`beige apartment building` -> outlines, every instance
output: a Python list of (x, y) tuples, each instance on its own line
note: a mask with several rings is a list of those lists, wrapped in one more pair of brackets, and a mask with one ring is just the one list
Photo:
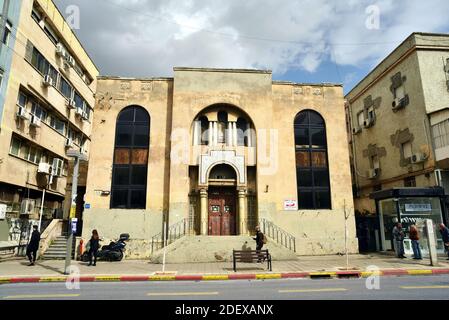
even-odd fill
[[(392, 250), (391, 231), (394, 223), (400, 221), (407, 227), (412, 223), (420, 224), (424, 219), (431, 218), (435, 224), (448, 221), (446, 197), (449, 192), (449, 93), (449, 35), (439, 34), (413, 33), (346, 95), (346, 105), (355, 199), (355, 208), (359, 243), (361, 251)], [(411, 253), (410, 241), (406, 238), (406, 251)], [(439, 240), (439, 246), (442, 251), (442, 244)]]
[[(1, 49), (10, 52), (9, 71), (2, 83), (2, 100), (0, 131), (0, 204), (4, 213), (0, 220), (0, 240), (7, 241), (22, 237), (18, 220), (28, 221), (30, 225), (38, 222), (43, 199), (43, 223), (49, 222), (54, 218), (62, 218), (70, 205), (72, 160), (67, 154), (67, 150), (79, 150), (88, 155), (90, 150), (94, 100), (97, 82), (98, 70), (53, 2), (49, 0), (25, 0), (21, 1), (10, 1), (10, 8), (15, 9), (16, 23), (10, 25), (9, 42)], [(87, 163), (83, 163), (81, 168), (79, 180), (78, 200), (82, 202), (87, 173)], [(77, 212), (80, 219), (82, 204)]]
[(288, 256), (280, 248), (300, 255), (345, 253), (345, 243), (350, 253), (357, 252), (349, 159), (346, 137), (343, 90), (341, 85), (323, 84), (298, 84), (272, 80), (271, 71), (237, 69), (175, 68), (173, 77), (139, 79), (101, 76), (98, 81), (84, 212), (83, 240), (87, 240), (94, 228), (106, 239), (116, 238), (122, 233), (129, 233), (131, 238), (126, 251), (126, 257), (143, 258), (155, 255), (162, 239), (163, 224), (167, 225), (169, 241), (173, 241), (168, 254), (169, 261), (218, 261), (245, 245), (254, 248), (254, 241), (250, 237), (258, 223), (271, 239), (268, 245), (275, 258)]

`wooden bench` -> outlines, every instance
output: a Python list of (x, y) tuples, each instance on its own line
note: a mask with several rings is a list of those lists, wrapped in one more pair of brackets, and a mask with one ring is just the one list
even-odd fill
[(236, 262), (247, 262), (249, 263), (261, 261), (267, 261), (267, 268), (271, 271), (272, 271), (272, 267), (271, 256), (268, 251), (269, 250), (233, 250), (233, 268), (235, 273), (236, 271)]

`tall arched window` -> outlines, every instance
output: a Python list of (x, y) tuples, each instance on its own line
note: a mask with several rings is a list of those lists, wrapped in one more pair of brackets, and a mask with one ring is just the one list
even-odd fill
[(296, 161), (298, 204), (299, 209), (331, 209), (330, 187), (327, 150), (326, 129), (324, 119), (316, 111), (306, 110), (297, 114), (294, 123)]
[(217, 121), (218, 128), (218, 132), (217, 143), (226, 143), (226, 129), (228, 122), (228, 116), (227, 112), (223, 111), (219, 111), (217, 115), (217, 117), (218, 123)]
[(209, 121), (207, 117), (206, 116), (202, 116), (199, 118), (200, 124), (200, 144), (203, 145), (208, 145), (209, 141)]
[(237, 120), (236, 124), (237, 132), (237, 145), (240, 146), (248, 146), (248, 139), (247, 135), (249, 132), (248, 130), (247, 132), (248, 126), (248, 125), (247, 121), (243, 118), (239, 117)]
[(148, 163), (149, 143), (150, 119), (148, 112), (143, 108), (139, 106), (131, 106), (122, 110), (117, 117), (116, 126), (114, 157), (110, 208), (140, 209), (145, 209), (146, 205), (146, 192)]

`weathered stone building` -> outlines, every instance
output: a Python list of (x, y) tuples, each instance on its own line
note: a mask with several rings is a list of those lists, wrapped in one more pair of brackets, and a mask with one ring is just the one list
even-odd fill
[[(359, 239), (365, 244), (360, 244), (360, 248), (367, 251), (392, 249), (391, 230), (395, 222), (402, 221), (406, 228), (412, 223), (418, 223), (425, 218), (432, 218), (435, 224), (447, 221), (446, 198), (449, 188), (448, 170), (449, 156), (449, 36), (444, 34), (413, 33), (346, 95), (350, 149), (352, 156), (356, 214), (359, 226)], [(406, 238), (406, 250), (411, 253), (410, 240)], [(438, 246), (442, 250), (441, 239)]]
[[(257, 224), (263, 224), (286, 237), (290, 242), (294, 237), (297, 254), (329, 254), (345, 252), (345, 221), (347, 228), (347, 245), (351, 253), (357, 252), (349, 159), (345, 126), (345, 115), (342, 86), (327, 84), (298, 84), (272, 80), (271, 71), (227, 69), (174, 68), (174, 77), (139, 79), (99, 76), (85, 201), (83, 238), (87, 240), (92, 229), (97, 229), (104, 238), (116, 238), (120, 233), (127, 232), (131, 236), (128, 257), (148, 257), (151, 253), (151, 245), (160, 240), (164, 222), (169, 226), (169, 235), (177, 238), (177, 228), (182, 226), (180, 233), (189, 235), (190, 242), (212, 241), (225, 251), (236, 238), (254, 243), (248, 236)], [(274, 242), (282, 242), (271, 232)], [(198, 253), (186, 249), (193, 256)]]
[[(98, 71), (66, 21), (51, 0), (2, 0), (0, 5), (9, 4), (8, 16), (9, 32), (1, 46), (0, 68), (5, 70), (4, 78), (1, 82), (0, 93), (0, 210), (7, 213), (0, 217), (0, 241), (12, 240), (17, 245), (20, 237), (26, 243), (27, 237), (22, 235), (25, 225), (36, 224), (42, 212), (42, 220), (49, 223), (55, 218), (63, 218), (64, 206), (70, 203), (70, 190), (71, 159), (67, 154), (67, 150), (80, 150), (88, 154)], [(87, 164), (83, 163), (80, 173), (80, 200), (82, 200), (87, 176)], [(81, 209), (77, 215), (81, 219)]]

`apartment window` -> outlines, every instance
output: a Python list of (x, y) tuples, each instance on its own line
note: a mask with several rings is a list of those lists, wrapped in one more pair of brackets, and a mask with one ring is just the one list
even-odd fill
[(52, 28), (46, 23), (45, 23), (44, 27), (44, 31), (51, 41), (56, 45), (58, 42), (58, 38)]
[(57, 71), (45, 58), (37, 49), (33, 47), (32, 53), (31, 56), (31, 64), (43, 75), (50, 75), (53, 81), (54, 85), (56, 85), (58, 78), (58, 73)]
[(9, 41), (11, 33), (12, 25), (9, 21), (7, 21), (3, 36), (2, 42), (7, 46), (9, 45)]
[(74, 130), (70, 128), (68, 130), (68, 138), (71, 138), (76, 144), (80, 145), (81, 143), (81, 134)]
[(16, 156), (19, 156), (19, 154), (21, 147), (21, 140), (15, 137), (12, 137), (10, 149), (10, 153)]
[(331, 209), (330, 185), (328, 165), (326, 129), (324, 119), (316, 111), (307, 110), (299, 113), (295, 118), (294, 125), (296, 164), (297, 186), (299, 209)]
[(35, 6), (34, 6), (32, 10), (32, 11), (31, 15), (34, 20), (38, 23), (42, 20), (42, 15), (40, 10)]
[(402, 100), (405, 96), (405, 90), (403, 85), (400, 86), (394, 89), (394, 97), (399, 99)]
[(364, 111), (360, 111), (357, 115), (358, 124), (358, 128), (363, 128), (365, 119), (364, 115)]
[(25, 108), (26, 108), (27, 101), (27, 97), (24, 93), (20, 92), (19, 93), (17, 104), (22, 107)]
[(432, 127), (432, 133), (436, 149), (449, 145), (449, 120), (446, 120), (433, 126)]
[(65, 131), (65, 123), (59, 119), (52, 115), (50, 118), (50, 126), (60, 133), (64, 135)]
[(412, 151), (412, 146), (411, 142), (406, 142), (401, 145), (402, 152), (405, 159), (411, 158), (413, 154)]
[(60, 77), (59, 89), (62, 94), (68, 99), (71, 99), (72, 97), (72, 92), (73, 88), (72, 87), (68, 82), (67, 80), (66, 80), (62, 77)]
[(45, 122), (47, 118), (47, 111), (40, 105), (36, 102), (34, 101), (33, 100), (32, 105), (31, 113), (41, 120), (43, 122)]
[(76, 107), (81, 109), (84, 110), (84, 101), (80, 94), (79, 93), (75, 91), (74, 96), (75, 103)]
[(116, 130), (114, 156), (113, 172), (111, 192), (112, 193), (110, 206), (112, 208), (135, 209), (144, 209), (146, 206), (146, 192), (148, 161), (149, 147), (149, 140), (150, 118), (148, 112), (143, 108), (139, 106), (130, 106), (122, 110), (119, 114), (116, 123)]
[(372, 156), (371, 158), (373, 166), (373, 169), (380, 169), (380, 164), (379, 157), (376, 155)]
[(416, 179), (414, 175), (413, 177), (409, 177), (404, 179), (404, 187), (416, 187)]

